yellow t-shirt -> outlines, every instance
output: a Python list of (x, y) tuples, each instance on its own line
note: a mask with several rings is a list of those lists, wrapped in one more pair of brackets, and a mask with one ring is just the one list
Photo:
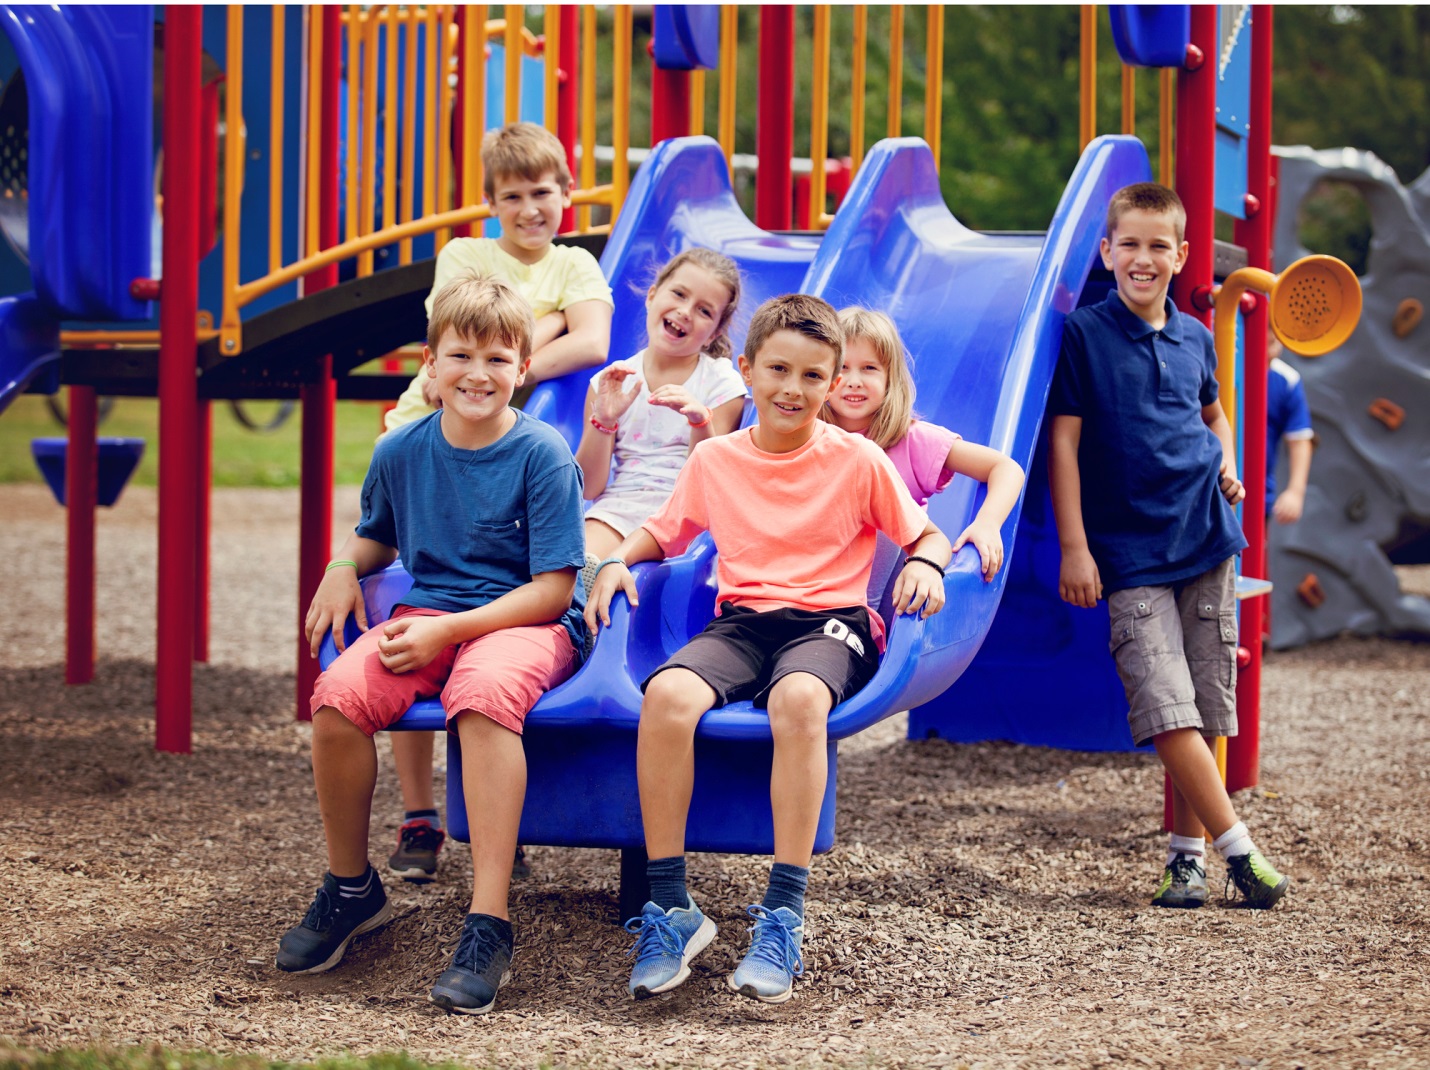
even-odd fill
[[(582, 301), (595, 300), (613, 304), (611, 290), (595, 258), (586, 250), (577, 246), (551, 245), (543, 258), (535, 264), (528, 265), (502, 251), (496, 239), (484, 238), (456, 238), (446, 244), (437, 257), (433, 285), (424, 305), (429, 316), (437, 293), (450, 281), (463, 274), (476, 272), (498, 278), (515, 288), (531, 305), (535, 319)], [(420, 372), (409, 384), (395, 407), (384, 416), (384, 427), (389, 431), (421, 418), (434, 411), (423, 399), (421, 386), (426, 372)]]

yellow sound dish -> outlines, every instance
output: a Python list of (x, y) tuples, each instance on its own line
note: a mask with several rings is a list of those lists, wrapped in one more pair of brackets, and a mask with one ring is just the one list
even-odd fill
[(1361, 313), (1362, 297), (1359, 282), (1353, 271), (1343, 262), (1331, 256), (1311, 255), (1295, 262), (1278, 276), (1270, 295), (1271, 324), (1274, 332), (1283, 345), (1303, 356), (1311, 357), (1323, 355), (1344, 343), (1354, 331)]

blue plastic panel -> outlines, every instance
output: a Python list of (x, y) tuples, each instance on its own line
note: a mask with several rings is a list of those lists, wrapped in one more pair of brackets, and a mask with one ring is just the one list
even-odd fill
[(42, 305), (32, 292), (20, 296), (0, 298), (0, 413), (37, 378), (49, 374), (55, 379), (50, 389), (58, 388), (57, 372), (60, 355), (59, 324), (51, 312)]
[(1190, 42), (1190, 6), (1183, 4), (1137, 4), (1133, 5), (1109, 5), (1109, 15), (1114, 44), (1122, 62), (1131, 66), (1152, 67), (1181, 67), (1185, 60), (1187, 47)]
[(662, 69), (673, 70), (714, 69), (718, 66), (720, 39), (720, 7), (716, 5), (653, 5), (653, 43), (655, 64)]
[(153, 14), (150, 6), (34, 6), (0, 5), (0, 20), (24, 71), (30, 106), (29, 177), (30, 264), (38, 299), (69, 319), (132, 320), (148, 318), (149, 306), (129, 296), (129, 281), (150, 274), (150, 223), (154, 206), (152, 153), (153, 61)]
[[(130, 477), (142, 458), (147, 441), (141, 438), (124, 438), (102, 437), (97, 440), (97, 505), (107, 507), (115, 505)], [(69, 441), (65, 438), (38, 438), (31, 440), (31, 454), (60, 506), (66, 505), (66, 461)]]
[(1215, 145), (1214, 201), (1216, 209), (1240, 219), (1246, 219), (1245, 196), (1248, 186), (1250, 111), (1251, 106), (1250, 81), (1252, 26), (1250, 6), (1240, 8), (1237, 22), (1227, 24), (1229, 9), (1224, 6), (1219, 11), (1220, 39), (1224, 44), (1218, 62)]

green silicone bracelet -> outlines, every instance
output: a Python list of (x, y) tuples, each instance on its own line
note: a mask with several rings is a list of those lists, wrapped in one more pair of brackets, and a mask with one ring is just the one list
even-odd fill
[(325, 573), (338, 567), (347, 566), (353, 567), (356, 571), (358, 567), (355, 561), (347, 560), (336, 560), (329, 563), (325, 569)]

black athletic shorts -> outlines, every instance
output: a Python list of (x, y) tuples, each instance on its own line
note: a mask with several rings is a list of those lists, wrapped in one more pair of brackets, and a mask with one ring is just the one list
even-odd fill
[(716, 707), (751, 698), (756, 707), (766, 707), (770, 691), (782, 677), (798, 671), (812, 674), (827, 684), (836, 705), (856, 693), (871, 680), (878, 668), (878, 652), (871, 634), (867, 609), (863, 606), (814, 611), (786, 608), (761, 612), (724, 602), (717, 617), (641, 683), (642, 692), (656, 675), (670, 668), (685, 668), (699, 676), (716, 692)]

